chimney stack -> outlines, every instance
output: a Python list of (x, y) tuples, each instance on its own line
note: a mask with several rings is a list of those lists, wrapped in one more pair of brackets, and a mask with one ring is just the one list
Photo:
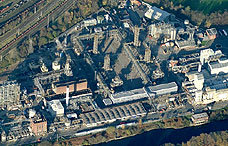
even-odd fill
[(69, 86), (67, 86), (66, 91), (66, 105), (68, 108), (69, 102)]

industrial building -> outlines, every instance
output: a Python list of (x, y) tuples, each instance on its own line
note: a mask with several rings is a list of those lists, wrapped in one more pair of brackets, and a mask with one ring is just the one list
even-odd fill
[(151, 24), (149, 27), (149, 35), (154, 39), (158, 39), (162, 37), (163, 37), (163, 39), (162, 43), (165, 43), (169, 41), (173, 41), (176, 40), (177, 31), (175, 27), (172, 24), (159, 22), (160, 23)]
[(117, 106), (112, 108), (108, 108), (97, 110), (96, 110), (93, 112), (91, 112), (83, 114), (80, 115), (80, 118), (82, 118), (84, 124), (88, 127), (92, 127), (97, 126), (101, 124), (109, 123), (113, 122), (117, 120), (126, 120), (131, 118), (142, 117), (146, 114), (146, 111), (141, 103), (133, 103), (135, 104), (130, 104), (121, 106)]
[(217, 61), (221, 56), (222, 58), (223, 54), (221, 51), (222, 50), (218, 50), (214, 52), (213, 50), (209, 48), (210, 49), (205, 49), (200, 51), (200, 61), (203, 66), (204, 64), (209, 62), (212, 61)]
[(192, 117), (191, 118), (194, 125), (200, 125), (208, 122), (209, 117), (207, 113), (205, 112), (203, 113), (201, 113), (192, 115)]
[(208, 64), (208, 68), (211, 74), (218, 74), (223, 72), (224, 73), (228, 73), (228, 59), (226, 58), (219, 58), (221, 59), (217, 59), (219, 60), (214, 62), (209, 62)]
[(51, 100), (53, 101), (49, 101), (48, 104), (48, 108), (49, 112), (53, 115), (51, 116), (57, 117), (55, 116), (59, 117), (57, 116), (63, 116), (64, 114), (64, 108), (61, 103), (60, 100)]
[(20, 85), (15, 81), (2, 81), (4, 82), (0, 82), (0, 105), (1, 107), (5, 107), (9, 108), (11, 106), (18, 105), (20, 101)]
[[(195, 92), (195, 97), (194, 104), (208, 104), (214, 102), (220, 101), (224, 101), (228, 100), (228, 89), (226, 85), (222, 86), (220, 84), (220, 88), (222, 89), (216, 89), (212, 87), (206, 87), (206, 89), (202, 91), (203, 90), (199, 90)], [(219, 86), (218, 84), (217, 87)]]
[(154, 86), (149, 86), (147, 89), (148, 92), (150, 96), (154, 97), (166, 94), (175, 93), (178, 91), (178, 87), (176, 83), (175, 82), (171, 82), (171, 83), (162, 84)]
[(39, 114), (37, 114), (33, 117), (31, 117), (30, 122), (30, 126), (32, 131), (36, 136), (38, 135), (42, 135), (47, 133), (47, 120), (42, 115), (38, 113)]
[(132, 101), (140, 99), (147, 98), (148, 96), (145, 90), (143, 89), (145, 88), (140, 88), (138, 89), (131, 90), (129, 91), (125, 91), (117, 93), (111, 94), (110, 98), (114, 104), (121, 103), (125, 102)]
[(171, 14), (158, 8), (154, 6), (152, 7), (150, 7), (149, 10), (145, 13), (145, 17), (150, 19), (154, 19), (160, 21), (166, 21), (170, 19), (168, 18), (172, 15)]
[(202, 90), (203, 88), (204, 81), (204, 77), (202, 73), (198, 73), (194, 74), (194, 82), (193, 82), (195, 86), (197, 89), (198, 90)]
[(86, 79), (83, 79), (78, 81), (61, 82), (56, 82), (52, 84), (52, 88), (56, 95), (57, 94), (65, 94), (66, 92), (67, 87), (69, 87), (69, 92), (75, 92), (88, 89), (87, 83), (88, 84)]

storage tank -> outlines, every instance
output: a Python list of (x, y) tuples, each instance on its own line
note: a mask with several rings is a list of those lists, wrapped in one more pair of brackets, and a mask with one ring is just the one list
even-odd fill
[(29, 112), (29, 118), (31, 118), (35, 116), (36, 115), (36, 111), (34, 109), (30, 109)]
[(189, 20), (185, 19), (187, 20), (184, 20), (184, 24), (187, 25), (189, 25)]
[(56, 71), (56, 70), (60, 70), (60, 65), (58, 61), (56, 60), (52, 62), (52, 69)]

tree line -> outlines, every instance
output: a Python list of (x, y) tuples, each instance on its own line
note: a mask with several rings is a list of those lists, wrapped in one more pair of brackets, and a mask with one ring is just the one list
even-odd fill
[(175, 6), (172, 0), (144, 0), (145, 2), (152, 3), (158, 6), (162, 6), (169, 11), (182, 18), (187, 18), (191, 20), (194, 23), (199, 26), (209, 27), (212, 25), (216, 26), (223, 25), (228, 25), (228, 10), (220, 11), (216, 11), (209, 14), (204, 14), (203, 11), (193, 10), (192, 10), (190, 6), (188, 6), (184, 7), (184, 6), (180, 4)]

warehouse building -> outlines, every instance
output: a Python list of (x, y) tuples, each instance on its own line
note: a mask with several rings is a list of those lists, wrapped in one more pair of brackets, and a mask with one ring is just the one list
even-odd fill
[(194, 125), (200, 125), (208, 122), (209, 117), (207, 113), (203, 112), (205, 113), (196, 114), (192, 115), (192, 117), (191, 118)]
[(131, 101), (140, 99), (147, 98), (148, 96), (145, 90), (143, 89), (145, 88), (140, 88), (138, 89), (131, 90), (129, 91), (125, 91), (113, 94), (111, 94), (110, 99), (112, 100), (113, 104), (121, 103)]
[(147, 89), (147, 90), (149, 94), (149, 95), (153, 97), (154, 96), (158, 96), (166, 94), (175, 93), (178, 91), (178, 87), (176, 83), (175, 82), (171, 82), (171, 83), (162, 84), (154, 86), (149, 86)]
[(141, 103), (137, 103), (133, 104), (130, 104), (122, 106), (118, 106), (116, 107), (103, 109), (97, 110), (96, 111), (83, 114), (80, 115), (80, 118), (82, 118), (84, 125), (88, 127), (92, 127), (107, 123), (109, 123), (113, 122), (117, 120), (126, 120), (131, 118), (135, 118), (144, 116), (146, 113), (146, 111)]

